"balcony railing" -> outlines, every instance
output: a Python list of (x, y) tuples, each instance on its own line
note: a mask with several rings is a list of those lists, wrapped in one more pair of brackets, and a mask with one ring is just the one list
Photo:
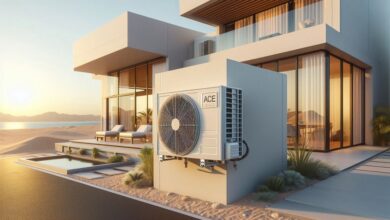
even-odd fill
[(284, 8), (277, 8), (279, 7), (262, 12), (254, 16), (255, 23), (239, 28), (238, 29), (236, 24), (236, 29), (232, 31), (217, 35), (206, 35), (195, 39), (191, 49), (192, 58), (194, 58), (210, 54), (232, 48), (251, 43), (279, 36), (311, 27), (324, 23), (324, 17), (323, 19), (324, 11), (323, 0), (313, 1), (313, 3), (303, 6), (304, 0), (295, 0), (302, 2), (301, 7), (289, 11), (286, 4)]

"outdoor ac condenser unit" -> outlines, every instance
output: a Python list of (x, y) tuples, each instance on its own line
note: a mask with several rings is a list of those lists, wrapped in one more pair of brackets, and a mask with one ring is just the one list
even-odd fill
[(240, 158), (242, 154), (242, 146), (243, 142), (242, 135), (242, 90), (221, 86), (217, 87), (157, 94), (158, 106), (158, 139), (157, 148), (159, 157), (168, 156), (206, 160), (222, 161)]

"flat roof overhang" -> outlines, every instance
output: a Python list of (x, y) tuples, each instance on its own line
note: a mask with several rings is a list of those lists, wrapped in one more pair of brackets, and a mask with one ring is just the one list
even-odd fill
[(159, 57), (163, 57), (161, 54), (145, 51), (134, 48), (123, 48), (107, 55), (98, 58), (90, 61), (84, 64), (74, 67), (75, 72), (76, 71), (90, 73), (101, 75), (106, 75), (111, 72), (127, 67), (147, 61), (159, 58)]
[(226, 24), (239, 19), (255, 14), (261, 11), (269, 9), (281, 4), (289, 2), (289, 0), (180, 0), (181, 15), (194, 20), (211, 25), (219, 25)]

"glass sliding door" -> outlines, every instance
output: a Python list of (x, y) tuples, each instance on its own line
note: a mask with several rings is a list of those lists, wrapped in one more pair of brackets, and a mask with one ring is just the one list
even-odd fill
[(124, 131), (133, 131), (135, 127), (135, 101), (134, 97), (135, 91), (135, 68), (130, 68), (119, 73), (119, 123), (124, 126)]
[(362, 125), (362, 100), (362, 96), (363, 82), (362, 84), (363, 75), (362, 70), (359, 68), (354, 66), (353, 69), (353, 145), (357, 145), (362, 144), (363, 140)]
[(342, 132), (341, 125), (341, 67), (341, 60), (333, 56), (330, 56), (330, 77), (329, 87), (330, 85), (329, 92), (330, 103), (329, 110), (330, 110), (329, 117), (330, 122), (329, 127), (330, 140), (329, 142), (331, 150), (337, 149), (341, 147)]
[(234, 23), (235, 27), (234, 37), (235, 41), (235, 46), (237, 46), (253, 42), (254, 31), (253, 24), (253, 16), (249, 16), (251, 17), (244, 18), (240, 20), (239, 20)]
[(299, 57), (298, 80), (298, 113), (299, 143), (310, 149), (324, 151), (325, 149), (325, 95), (325, 53), (321, 52), (316, 53)]
[(351, 121), (352, 113), (352, 85), (351, 64), (348, 63), (344, 61), (343, 64), (343, 81), (342, 79), (343, 85), (343, 124), (343, 145), (341, 146), (346, 147), (351, 146), (351, 131), (352, 119)]
[(296, 0), (294, 1), (295, 5), (295, 30), (299, 30), (314, 26), (323, 23), (324, 1), (322, 0)]
[(256, 25), (256, 41), (288, 33), (288, 3), (281, 5), (265, 11), (259, 13), (255, 15)]
[(290, 58), (292, 59), (281, 60), (278, 62), (279, 68), (279, 72), (284, 73), (287, 77), (287, 134), (288, 146), (292, 147), (295, 146), (298, 140), (297, 114), (297, 97), (296, 92), (297, 86), (296, 88), (297, 80), (296, 82), (297, 68), (297, 58)]
[(114, 97), (116, 98), (108, 98), (107, 101), (108, 119), (108, 123), (107, 130), (111, 130), (114, 126), (118, 124), (118, 98)]
[(137, 66), (136, 69), (136, 105), (137, 113), (136, 111), (137, 123), (137, 127), (141, 126), (139, 125), (147, 124), (148, 115), (147, 104), (147, 74), (148, 68), (146, 64), (145, 65)]

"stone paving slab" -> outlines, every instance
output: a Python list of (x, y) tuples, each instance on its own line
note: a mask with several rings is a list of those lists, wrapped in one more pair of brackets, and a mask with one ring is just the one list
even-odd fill
[(366, 166), (362, 165), (364, 166), (360, 166), (356, 168), (357, 170), (368, 171), (377, 172), (390, 173), (390, 168), (386, 167), (382, 167), (370, 166)]
[(95, 179), (101, 178), (104, 177), (103, 175), (91, 172), (84, 172), (80, 173), (77, 173), (73, 175), (90, 180)]
[(129, 171), (133, 170), (135, 167), (136, 166), (122, 166), (118, 167), (115, 167), (114, 169), (128, 172)]
[(381, 167), (385, 167), (390, 168), (390, 163), (376, 162), (367, 162), (369, 163), (365, 163), (364, 165), (369, 166)]
[(378, 157), (372, 160), (371, 161), (375, 162), (390, 163), (390, 158), (386, 158)]
[(355, 170), (351, 171), (351, 173), (360, 174), (370, 175), (377, 176), (381, 176), (390, 177), (390, 173), (377, 172), (367, 171), (358, 170)]
[(103, 170), (99, 170), (93, 171), (100, 174), (103, 174), (109, 176), (115, 175), (122, 174), (125, 172), (123, 171), (112, 169), (101, 169)]

